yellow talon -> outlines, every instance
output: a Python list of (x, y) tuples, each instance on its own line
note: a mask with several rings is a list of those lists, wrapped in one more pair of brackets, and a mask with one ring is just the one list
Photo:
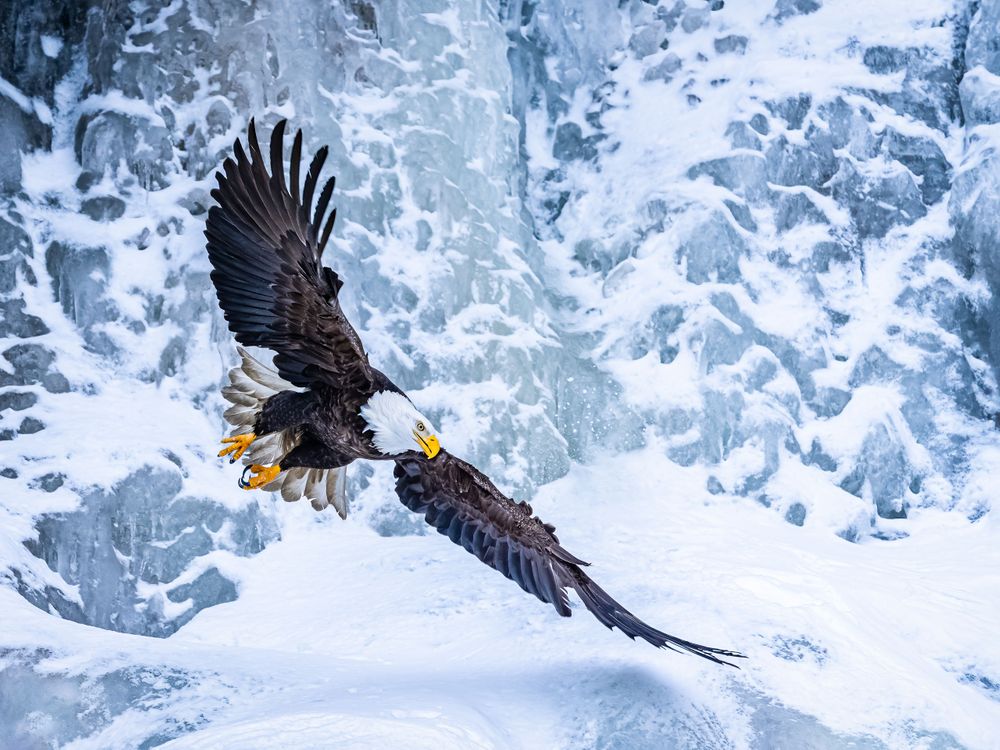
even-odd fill
[[(277, 477), (281, 470), (280, 465), (266, 466), (254, 464), (247, 467), (244, 471), (243, 476), (240, 480), (239, 484), (243, 489), (250, 490), (259, 488), (271, 482)], [(250, 479), (245, 479), (248, 472), (251, 474)]]
[(230, 463), (235, 463), (243, 454), (256, 437), (254, 432), (243, 434), (225, 438), (220, 442), (231, 444), (219, 451), (218, 456), (222, 457), (232, 453), (230, 459)]

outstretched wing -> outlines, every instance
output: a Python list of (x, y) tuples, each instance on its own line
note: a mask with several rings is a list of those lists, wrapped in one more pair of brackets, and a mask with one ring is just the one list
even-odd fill
[(469, 464), (442, 450), (435, 459), (407, 458), (395, 461), (396, 491), (404, 505), (413, 511), (424, 514), (427, 523), (541, 600), (552, 605), (561, 616), (571, 616), (566, 588), (574, 589), (588, 610), (607, 628), (616, 627), (632, 639), (639, 637), (657, 647), (687, 651), (715, 662), (735, 666), (719, 657), (743, 658), (738, 652), (699, 645), (656, 630), (639, 619), (612, 598), (582, 571), (588, 564), (569, 553), (560, 545), (551, 525), (545, 524), (535, 516), (527, 502), (518, 503), (502, 494), (485, 475)]
[(313, 210), (312, 203), (328, 148), (321, 148), (313, 158), (300, 194), (301, 130), (295, 135), (290, 160), (290, 186), (286, 186), (284, 177), (283, 136), (287, 121), (280, 121), (273, 130), (270, 149), (271, 173), (267, 171), (252, 119), (248, 131), (249, 157), (238, 139), (234, 144), (234, 158), (227, 158), (217, 176), (219, 187), (211, 192), (218, 204), (210, 209), (205, 233), (218, 299), (230, 328), (239, 343), (270, 348), (276, 353), (274, 362), (282, 378), (304, 388), (320, 382), (340, 388), (371, 386), (372, 372), (359, 337), (342, 312), (337, 296), (342, 283), (336, 273), (322, 266), (321, 257), (331, 231), (336, 211), (331, 212), (320, 235), (320, 228), (336, 181), (330, 178), (321, 191)]

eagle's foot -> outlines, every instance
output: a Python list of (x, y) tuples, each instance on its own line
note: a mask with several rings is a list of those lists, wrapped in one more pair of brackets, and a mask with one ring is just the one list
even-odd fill
[(221, 442), (228, 445), (217, 454), (221, 457), (231, 454), (230, 459), (231, 464), (236, 462), (243, 454), (256, 437), (254, 432), (224, 438)]
[[(257, 489), (271, 482), (277, 477), (281, 470), (280, 465), (266, 466), (255, 464), (246, 467), (239, 482), (240, 487), (247, 490)], [(247, 479), (248, 472), (251, 476)]]

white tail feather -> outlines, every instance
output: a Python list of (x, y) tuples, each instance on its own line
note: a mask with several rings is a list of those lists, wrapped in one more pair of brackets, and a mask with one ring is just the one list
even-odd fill
[[(266, 401), (281, 390), (305, 391), (280, 378), (276, 371), (255, 359), (243, 347), (237, 347), (241, 362), (229, 372), (230, 385), (222, 389), (223, 397), (232, 404), (224, 413), (225, 420), (234, 427), (230, 435), (244, 434), (252, 431), (258, 414)], [(284, 501), (295, 501), (304, 496), (308, 498), (317, 511), (332, 505), (342, 518), (346, 518), (348, 511), (346, 492), (346, 469), (314, 469), (297, 467), (281, 472), (275, 480), (263, 487), (265, 491), (280, 492)], [(244, 465), (256, 464), (271, 465), (278, 463), (298, 444), (298, 437), (293, 429), (257, 437), (242, 457)]]

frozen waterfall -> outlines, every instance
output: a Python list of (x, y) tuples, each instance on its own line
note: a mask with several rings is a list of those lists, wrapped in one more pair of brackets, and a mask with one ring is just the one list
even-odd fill
[[(535, 1), (53, 0), (0, 7), (0, 748), (526, 747), (607, 748), (989, 748), (1000, 728), (1000, 651), (991, 632), (1000, 614), (1000, 540), (991, 509), (1000, 457), (1000, 266), (994, 257), (1000, 236), (1000, 1), (711, 0)], [(348, 470), (353, 516), (347, 521), (237, 489), (235, 469), (214, 457), (223, 428), (220, 383), (237, 356), (212, 288), (202, 234), (215, 172), (252, 116), (265, 133), (282, 117), (303, 130), (308, 151), (329, 143), (338, 218), (326, 259), (346, 281), (341, 299), (372, 357), (439, 427), (443, 443), (532, 505), (619, 599), (677, 635), (749, 652), (741, 674), (728, 674), (613, 636), (582, 616), (563, 621), (433, 534), (396, 500), (388, 467), (357, 465)]]

